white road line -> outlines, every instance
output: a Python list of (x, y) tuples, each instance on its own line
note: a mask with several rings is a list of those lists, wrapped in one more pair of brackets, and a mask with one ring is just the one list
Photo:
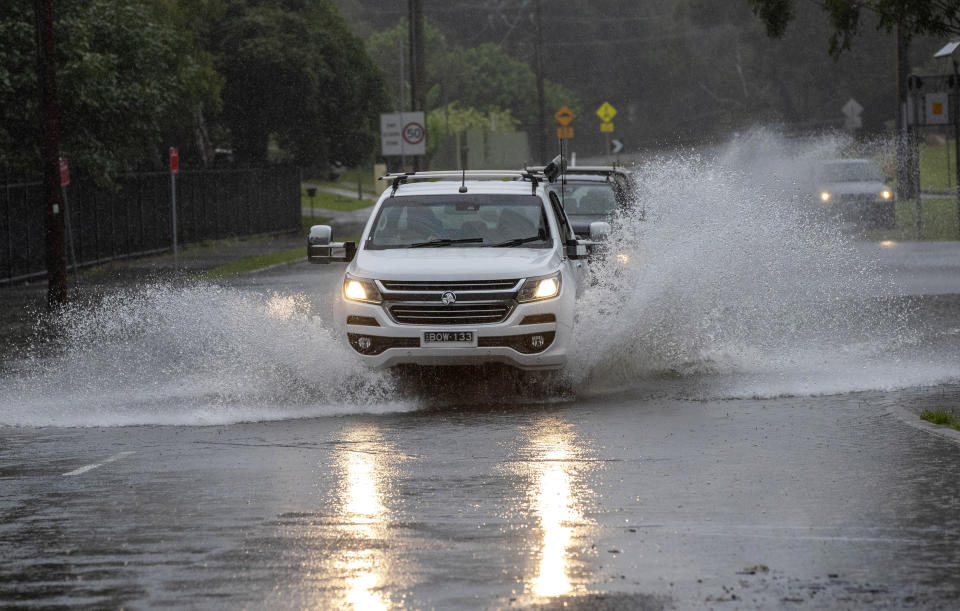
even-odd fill
[(99, 463), (93, 463), (65, 473), (61, 476), (74, 476), (79, 475), (100, 467), (124, 457), (134, 454), (134, 451), (124, 451), (110, 457)]

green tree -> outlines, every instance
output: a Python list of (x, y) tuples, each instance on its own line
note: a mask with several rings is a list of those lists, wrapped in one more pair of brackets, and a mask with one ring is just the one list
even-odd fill
[[(510, 111), (523, 127), (530, 128), (537, 124), (537, 100), (535, 72), (528, 63), (515, 59), (501, 47), (492, 43), (485, 43), (469, 48), (449, 44), (441, 31), (428, 20), (425, 25), (426, 78), (428, 83), (427, 108), (434, 109), (454, 102), (465, 108), (484, 109), (492, 107)], [(395, 25), (368, 38), (367, 46), (374, 61), (392, 76), (388, 85), (394, 88), (396, 101), (401, 81), (406, 88), (405, 72), (400, 72), (400, 52), (406, 43), (407, 25), (404, 19)], [(579, 111), (579, 97), (557, 82), (546, 80), (547, 109), (555, 109), (565, 104)]]
[(236, 3), (230, 7), (219, 33), (218, 66), (225, 78), (223, 119), (231, 134), (235, 154), (242, 163), (263, 163), (266, 159), (271, 137), (301, 165), (314, 165), (334, 160), (354, 165), (365, 160), (375, 146), (378, 114), (389, 106), (383, 76), (367, 56), (361, 41), (353, 35), (331, 5), (322, 0), (307, 3)]
[[(143, 0), (65, 0), (57, 3), (56, 44), (62, 152), (101, 182), (109, 182), (118, 174), (151, 159), (159, 159), (158, 150), (164, 125), (178, 117), (181, 103), (187, 98), (202, 106), (217, 98), (217, 81), (199, 76), (206, 68), (191, 61), (189, 40), (169, 22), (157, 7)], [(40, 167), (36, 72), (31, 3), (15, 1), (0, 8), (0, 93), (0, 160), (10, 173), (33, 174)]]
[[(914, 35), (921, 34), (939, 36), (960, 33), (960, 0), (826, 0), (820, 3), (829, 17), (833, 30), (830, 42), (830, 53), (837, 56), (841, 51), (850, 49), (853, 38), (859, 33), (865, 13), (873, 13), (877, 18), (877, 26), (889, 32), (896, 26), (904, 27), (908, 33)], [(794, 0), (748, 0), (754, 12), (765, 24), (769, 36), (777, 38), (782, 37), (788, 25), (796, 15)]]

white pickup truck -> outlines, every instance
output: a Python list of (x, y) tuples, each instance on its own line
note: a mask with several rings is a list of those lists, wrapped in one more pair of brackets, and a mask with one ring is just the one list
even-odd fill
[(577, 296), (587, 287), (587, 251), (610, 231), (609, 223), (597, 222), (590, 227), (590, 240), (577, 240), (555, 193), (543, 189), (546, 178), (541, 172), (427, 172), (387, 175), (392, 184), (377, 201), (358, 243), (333, 243), (329, 225), (312, 226), (308, 239), (308, 259), (314, 263), (347, 262), (337, 316), (344, 326), (347, 343), (369, 366), (380, 368), (409, 364), (430, 366), (503, 363), (525, 370), (559, 369), (566, 363)]

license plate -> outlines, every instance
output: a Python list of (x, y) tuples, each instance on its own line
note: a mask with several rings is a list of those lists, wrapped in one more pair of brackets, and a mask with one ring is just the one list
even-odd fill
[(449, 345), (460, 346), (476, 346), (476, 334), (472, 331), (423, 331), (421, 345), (424, 346)]

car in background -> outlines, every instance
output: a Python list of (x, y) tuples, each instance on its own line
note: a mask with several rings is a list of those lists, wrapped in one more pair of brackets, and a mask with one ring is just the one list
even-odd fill
[(830, 217), (845, 223), (854, 223), (861, 228), (889, 228), (895, 226), (895, 199), (893, 189), (886, 184), (884, 173), (877, 163), (869, 159), (836, 159), (818, 162), (815, 172), (816, 194), (816, 204), (820, 210)]
[[(591, 222), (611, 222), (618, 211), (626, 213), (636, 212), (642, 215), (643, 209), (637, 210), (637, 200), (632, 179), (626, 169), (619, 167), (589, 166), (569, 166), (552, 182), (547, 185), (547, 190), (556, 193), (560, 200), (576, 235), (583, 239), (588, 238)], [(527, 168), (535, 171), (543, 168)]]

